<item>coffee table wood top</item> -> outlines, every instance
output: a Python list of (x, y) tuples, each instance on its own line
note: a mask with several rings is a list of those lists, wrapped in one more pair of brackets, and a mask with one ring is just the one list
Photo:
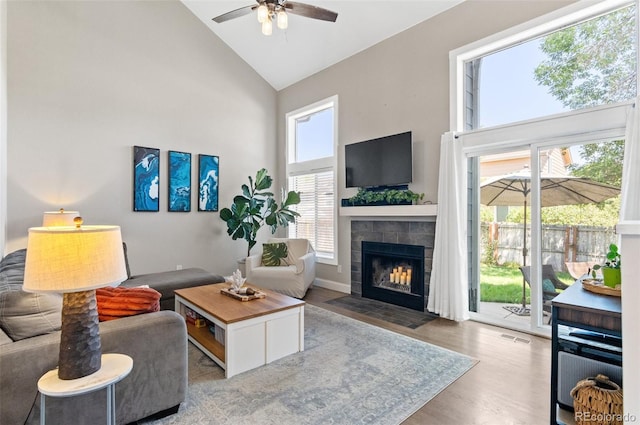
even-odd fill
[(270, 290), (260, 288), (253, 285), (247, 286), (258, 289), (266, 294), (265, 298), (257, 299), (249, 301), (241, 301), (220, 293), (220, 289), (231, 287), (229, 283), (214, 284), (175, 290), (175, 294), (195, 305), (226, 324), (237, 322), (272, 313), (305, 305), (304, 301), (284, 295), (278, 293)]

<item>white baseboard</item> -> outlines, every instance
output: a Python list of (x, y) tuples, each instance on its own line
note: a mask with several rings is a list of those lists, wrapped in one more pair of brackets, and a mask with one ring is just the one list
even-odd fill
[(342, 283), (324, 279), (316, 278), (314, 284), (315, 286), (324, 288), (344, 293), (349, 294), (351, 293), (351, 289), (350, 285)]

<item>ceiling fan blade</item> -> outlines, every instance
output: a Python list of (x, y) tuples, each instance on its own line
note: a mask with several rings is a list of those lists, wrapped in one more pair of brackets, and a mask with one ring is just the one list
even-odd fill
[(284, 2), (284, 6), (288, 12), (294, 14), (310, 18), (327, 21), (334, 22), (336, 21), (338, 14), (330, 10), (306, 4), (288, 1)]
[(223, 14), (216, 17), (212, 18), (213, 21), (220, 23), (233, 19), (243, 16), (250, 13), (258, 6), (249, 5)]

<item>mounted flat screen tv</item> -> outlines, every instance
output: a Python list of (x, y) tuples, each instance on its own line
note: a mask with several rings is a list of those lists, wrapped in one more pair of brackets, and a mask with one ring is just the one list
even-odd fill
[(412, 182), (412, 134), (411, 131), (347, 145), (345, 145), (346, 187), (367, 187), (404, 185)]

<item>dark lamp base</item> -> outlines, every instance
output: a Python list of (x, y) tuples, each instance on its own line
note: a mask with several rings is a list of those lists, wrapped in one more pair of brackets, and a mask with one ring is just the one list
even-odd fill
[(101, 345), (99, 331), (99, 323), (95, 290), (67, 293), (63, 294), (62, 320), (60, 350), (59, 354), (58, 373), (59, 378), (63, 380), (70, 380), (80, 378), (94, 373), (101, 368)]

